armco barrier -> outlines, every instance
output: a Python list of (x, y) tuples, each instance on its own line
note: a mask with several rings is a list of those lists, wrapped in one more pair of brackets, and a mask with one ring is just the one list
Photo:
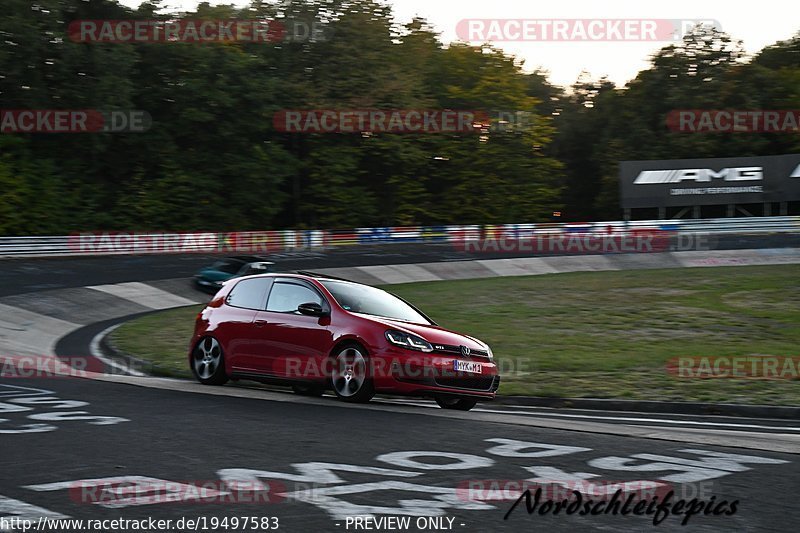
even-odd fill
[(579, 233), (624, 235), (630, 232), (650, 230), (711, 235), (790, 233), (800, 233), (800, 216), (785, 217), (744, 217), (740, 218), (589, 222), (585, 223), (532, 223), (489, 225), (464, 225), (358, 228), (346, 230), (281, 230), (234, 232), (153, 233), (111, 232), (89, 232), (58, 236), (0, 237), (0, 257), (36, 257), (80, 255), (160, 254), (177, 253), (272, 253), (282, 251), (329, 248), (343, 246), (402, 243), (455, 243), (480, 239), (512, 239), (547, 234), (570, 234)]

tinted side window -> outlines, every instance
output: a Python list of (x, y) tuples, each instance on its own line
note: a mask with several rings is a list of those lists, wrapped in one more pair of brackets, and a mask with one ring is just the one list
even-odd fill
[(295, 312), (300, 304), (316, 302), (322, 305), (323, 303), (322, 299), (317, 292), (301, 284), (286, 282), (276, 282), (271, 290), (267, 307), (267, 311), (282, 312)]
[(238, 282), (229, 294), (226, 300), (227, 304), (232, 306), (253, 309), (263, 309), (266, 292), (272, 282), (272, 278), (255, 278), (251, 279), (244, 279)]

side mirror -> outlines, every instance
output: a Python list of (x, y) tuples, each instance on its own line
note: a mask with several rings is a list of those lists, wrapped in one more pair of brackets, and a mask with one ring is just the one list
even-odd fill
[(301, 314), (309, 316), (314, 316), (319, 317), (324, 316), (327, 314), (319, 303), (304, 303), (299, 305), (297, 311)]

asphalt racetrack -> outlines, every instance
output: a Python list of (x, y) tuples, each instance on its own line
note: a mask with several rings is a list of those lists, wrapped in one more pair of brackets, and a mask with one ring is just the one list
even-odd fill
[[(0, 378), (0, 433), (2, 468), (0, 487), (0, 529), (39, 531), (324, 531), (672, 531), (796, 531), (799, 514), (796, 494), (800, 486), (800, 425), (799, 421), (533, 408), (485, 403), (469, 413), (442, 411), (428, 401), (379, 398), (365, 407), (343, 404), (330, 397), (310, 399), (244, 381), (215, 388), (179, 380), (111, 375), (101, 378)], [(0, 289), (5, 296), (72, 286), (189, 276), (207, 257), (4, 261)], [(623, 511), (623, 505), (594, 507), (584, 516), (565, 507), (556, 514), (548, 499), (559, 501), (574, 490), (593, 505), (613, 497), (662, 502), (668, 494), (674, 514)], [(91, 328), (60, 343), (57, 350), (84, 354), (93, 336)], [(530, 515), (524, 501), (508, 514), (524, 488), (543, 489)], [(318, 268), (313, 257), (296, 258), (298, 268)], [(64, 276), (46, 275), (63, 269)]]

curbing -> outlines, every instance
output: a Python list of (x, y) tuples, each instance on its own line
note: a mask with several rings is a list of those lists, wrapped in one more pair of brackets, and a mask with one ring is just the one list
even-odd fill
[(695, 402), (680, 402), (632, 400), (581, 398), (534, 397), (520, 396), (498, 396), (495, 402), (508, 405), (519, 405), (556, 408), (656, 413), (761, 418), (786, 419), (800, 420), (800, 407), (736, 404), (722, 404)]

